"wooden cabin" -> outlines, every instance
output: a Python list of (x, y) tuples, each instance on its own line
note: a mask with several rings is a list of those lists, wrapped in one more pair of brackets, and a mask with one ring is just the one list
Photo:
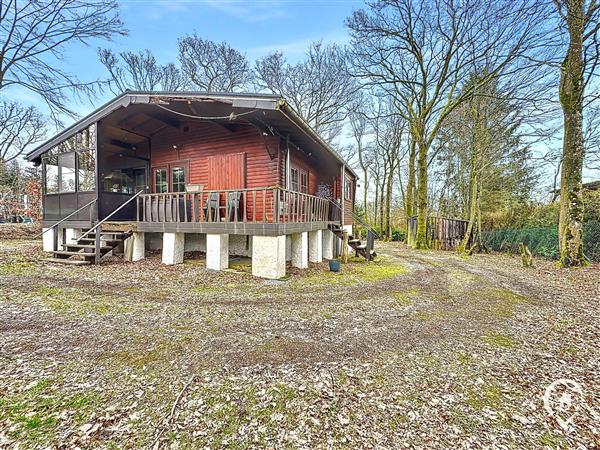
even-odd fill
[[(182, 263), (184, 251), (205, 251), (207, 268), (219, 270), (228, 267), (229, 255), (251, 256), (253, 275), (276, 279), (285, 275), (286, 261), (297, 267), (308, 267), (308, 261), (318, 262), (335, 257), (343, 230), (352, 231), (357, 176), (344, 160), (299, 117), (282, 97), (262, 94), (237, 94), (138, 92), (127, 91), (52, 138), (27, 155), (28, 160), (42, 165), (44, 249), (54, 254), (54, 261), (76, 264), (99, 263), (103, 255), (117, 253), (121, 248), (126, 258), (134, 261), (143, 258), (146, 250), (162, 250), (164, 264)], [(351, 238), (357, 250), (367, 256), (372, 253)]]

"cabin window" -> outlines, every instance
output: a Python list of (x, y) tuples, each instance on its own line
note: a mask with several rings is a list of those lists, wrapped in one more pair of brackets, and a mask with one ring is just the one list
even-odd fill
[(298, 192), (299, 180), (298, 181), (299, 176), (299, 172), (297, 168), (292, 167), (291, 170), (291, 185), (290, 187), (292, 191), (297, 192)]
[(168, 173), (166, 169), (155, 169), (154, 176), (155, 193), (164, 193), (168, 192), (168, 182), (167, 177)]
[(77, 152), (78, 191), (93, 191), (96, 185), (95, 178), (95, 156), (92, 150)]
[(307, 172), (296, 167), (292, 166), (291, 169), (291, 178), (290, 189), (295, 192), (308, 193), (308, 174)]
[(344, 196), (345, 200), (352, 200), (352, 180), (349, 179), (345, 179), (344, 188)]
[(146, 169), (144, 168), (127, 168), (125, 169), (115, 169), (103, 177), (103, 188), (104, 192), (108, 192), (124, 194), (133, 194), (145, 189)]
[(301, 172), (300, 179), (301, 180), (300, 187), (300, 192), (305, 193), (309, 192), (308, 191), (308, 173), (304, 172)]
[(46, 194), (53, 194), (59, 192), (59, 175), (58, 156), (52, 156), (44, 159), (44, 176), (45, 184), (44, 188)]
[(172, 192), (185, 192), (185, 171), (183, 167), (172, 167), (171, 170), (172, 188)]
[(71, 153), (58, 154), (59, 176), (59, 190), (61, 193), (66, 192), (75, 192), (76, 188), (75, 177), (76, 179), (75, 170), (75, 153), (71, 152)]

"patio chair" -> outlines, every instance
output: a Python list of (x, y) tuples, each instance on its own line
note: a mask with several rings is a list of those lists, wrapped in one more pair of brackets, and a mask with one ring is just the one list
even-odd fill
[[(204, 207), (204, 217), (207, 222), (213, 222), (218, 221), (219, 213), (219, 194), (216, 192), (212, 192), (207, 200), (207, 204)], [(210, 207), (210, 217), (209, 214), (209, 205)]]
[(237, 207), (237, 221), (242, 221), (242, 210), (241, 199), (242, 195), (241, 192), (230, 192), (228, 195), (228, 202), (229, 208), (227, 212), (227, 216), (229, 221), (236, 221), (236, 205)]

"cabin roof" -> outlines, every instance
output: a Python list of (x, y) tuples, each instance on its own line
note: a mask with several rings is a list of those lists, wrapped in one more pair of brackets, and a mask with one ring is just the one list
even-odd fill
[[(356, 178), (356, 174), (343, 158), (308, 125), (280, 95), (252, 93), (215, 93), (188, 91), (183, 92), (147, 91), (132, 91), (128, 90), (101, 106), (91, 113), (52, 137), (27, 154), (28, 161), (35, 161), (40, 159), (41, 155), (83, 129), (109, 115), (118, 109), (137, 104), (155, 104), (167, 109), (161, 104), (171, 102), (201, 102), (205, 104), (228, 104), (234, 117), (243, 117), (259, 126), (264, 126), (268, 131), (270, 127), (278, 130), (280, 134), (288, 136), (294, 144), (308, 150), (313, 149), (320, 149), (328, 153), (345, 166)], [(173, 114), (185, 115), (182, 111), (171, 110)], [(188, 112), (190, 119), (194, 119), (192, 113)]]

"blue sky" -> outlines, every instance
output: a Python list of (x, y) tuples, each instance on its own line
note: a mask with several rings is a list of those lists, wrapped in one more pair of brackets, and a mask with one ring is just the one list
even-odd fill
[[(244, 1), (222, 0), (122, 0), (121, 5), (122, 17), (129, 32), (128, 36), (118, 37), (112, 42), (98, 41), (92, 46), (70, 46), (65, 53), (64, 65), (84, 80), (90, 80), (107, 75), (98, 61), (96, 51), (98, 46), (111, 48), (117, 51), (150, 49), (161, 63), (177, 62), (177, 39), (185, 35), (195, 32), (200, 36), (215, 41), (226, 41), (235, 48), (245, 53), (251, 61), (274, 50), (281, 50), (292, 61), (301, 57), (311, 41), (319, 40), (342, 43), (347, 41), (348, 35), (344, 25), (345, 18), (364, 4), (358, 0), (250, 0)], [(94, 104), (99, 105), (112, 96), (107, 93), (94, 100)], [(75, 108), (82, 113), (89, 112), (90, 105), (79, 105)]]

